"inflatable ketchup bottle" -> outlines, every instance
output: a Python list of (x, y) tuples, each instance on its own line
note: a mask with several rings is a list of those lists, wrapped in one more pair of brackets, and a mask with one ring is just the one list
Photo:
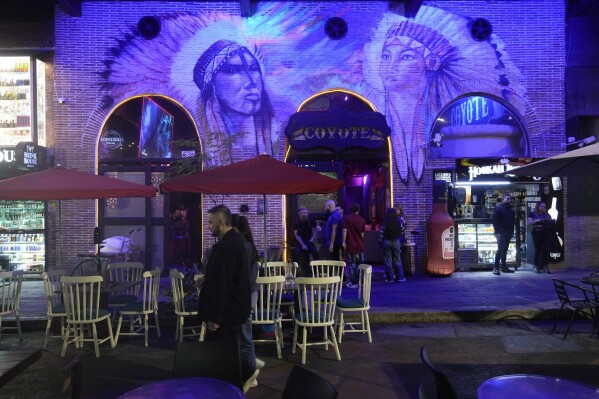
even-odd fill
[(448, 212), (447, 203), (447, 181), (437, 180), (433, 182), (433, 210), (427, 221), (427, 245), (428, 255), (427, 272), (431, 274), (442, 275), (449, 275), (455, 271), (454, 256), (454, 221)]

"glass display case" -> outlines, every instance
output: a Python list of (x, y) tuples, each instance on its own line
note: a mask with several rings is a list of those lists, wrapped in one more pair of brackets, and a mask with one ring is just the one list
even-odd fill
[(22, 270), (26, 272), (38, 273), (45, 271), (45, 248), (44, 219), (45, 213), (44, 202), (38, 201), (0, 201), (0, 262), (3, 270)]
[(30, 73), (30, 57), (25, 56), (23, 57), (0, 57), (0, 145), (15, 145), (22, 141), (31, 141), (32, 137), (31, 130), (31, 96)]
[[(474, 267), (491, 268), (494, 264), (497, 247), (497, 242), (494, 233), (493, 225), (489, 219), (469, 219), (467, 220), (456, 220), (457, 230), (456, 241), (457, 254), (456, 258), (458, 267)], [(515, 234), (510, 243), (506, 260), (508, 264), (515, 265), (519, 264), (517, 248), (517, 234)]]

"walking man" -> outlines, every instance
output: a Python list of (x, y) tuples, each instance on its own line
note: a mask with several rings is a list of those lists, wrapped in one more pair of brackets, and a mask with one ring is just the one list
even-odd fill
[(349, 280), (347, 284), (347, 288), (357, 288), (359, 275), (358, 271), (358, 267), (363, 261), (364, 244), (363, 240), (365, 229), (365, 219), (359, 215), (360, 210), (360, 206), (357, 202), (350, 206), (350, 215), (344, 216), (343, 219), (343, 233), (346, 258), (346, 263), (349, 268)]
[(213, 236), (218, 238), (218, 242), (214, 244), (205, 271), (205, 276), (200, 293), (198, 311), (200, 320), (207, 323), (206, 340), (227, 341), (236, 340), (240, 346), (240, 357), (245, 392), (254, 383), (259, 372), (256, 368), (254, 354), (243, 350), (243, 344), (244, 340), (242, 326), (247, 321), (251, 311), (251, 298), (250, 275), (246, 250), (241, 236), (232, 229), (232, 216), (230, 210), (222, 204), (208, 210), (208, 226)]
[(299, 263), (300, 270), (303, 276), (307, 277), (311, 277), (310, 262), (310, 256), (314, 260), (319, 260), (318, 251), (315, 246), (314, 241), (318, 233), (321, 229), (314, 220), (310, 220), (308, 211), (304, 206), (298, 210), (298, 218), (295, 223), (293, 231), (297, 242), (295, 250), (296, 257)]
[(502, 202), (495, 208), (492, 219), (494, 230), (494, 234), (497, 240), (498, 248), (495, 257), (495, 263), (493, 271), (493, 275), (501, 275), (500, 268), (505, 273), (514, 273), (514, 270), (509, 269), (506, 265), (506, 260), (509, 244), (514, 234), (515, 218), (515, 212), (512, 207), (512, 196), (509, 194), (505, 194)]

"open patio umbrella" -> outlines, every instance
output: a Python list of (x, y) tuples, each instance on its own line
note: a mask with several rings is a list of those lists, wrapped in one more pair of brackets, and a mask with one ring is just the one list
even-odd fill
[(513, 169), (507, 173), (520, 176), (533, 176), (542, 177), (561, 176), (584, 175), (592, 175), (599, 174), (599, 142), (576, 150), (570, 151), (520, 167)]
[(344, 183), (342, 180), (331, 178), (305, 168), (299, 167), (292, 164), (279, 161), (267, 155), (259, 155), (259, 156), (217, 168), (174, 179), (160, 185), (160, 193), (187, 192), (210, 194), (259, 194), (263, 195), (264, 209), (264, 259), (267, 259), (266, 230), (266, 194), (282, 195), (316, 193), (331, 193), (342, 187)]
[[(121, 180), (69, 169), (59, 166), (44, 170), (0, 181), (0, 200), (56, 200), (89, 199), (132, 197), (153, 197), (157, 191), (156, 187), (142, 185)], [(61, 205), (59, 201), (59, 230), (61, 234)], [(62, 263), (62, 237), (60, 243), (60, 260)]]

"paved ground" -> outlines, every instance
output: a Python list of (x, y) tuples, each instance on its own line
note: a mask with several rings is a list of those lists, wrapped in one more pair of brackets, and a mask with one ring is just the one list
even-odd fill
[[(432, 359), (448, 374), (461, 398), (475, 398), (478, 385), (492, 376), (515, 373), (555, 375), (598, 386), (599, 364), (599, 339), (591, 335), (592, 326), (588, 320), (577, 320), (569, 337), (564, 341), (559, 334), (549, 334), (557, 302), (551, 278), (559, 278), (576, 282), (591, 271), (584, 269), (571, 269), (555, 272), (551, 275), (539, 275), (525, 269), (509, 275), (494, 276), (489, 272), (461, 272), (447, 278), (413, 276), (404, 284), (385, 284), (382, 279), (382, 269), (376, 268), (374, 280), (371, 316), (374, 323), (373, 343), (369, 345), (361, 334), (346, 335), (341, 346), (342, 362), (335, 361), (333, 350), (309, 349), (307, 366), (337, 385), (341, 398), (414, 398), (420, 382), (432, 388), (432, 377), (420, 362), (418, 354), (420, 346), (425, 345)], [(175, 350), (172, 320), (163, 320), (163, 339), (152, 338), (149, 347), (145, 348), (141, 339), (131, 338), (121, 339), (117, 347), (101, 346), (101, 359), (93, 357), (93, 347), (86, 344), (84, 398), (111, 398), (150, 381), (169, 377)], [(0, 398), (60, 398), (61, 368), (76, 352), (70, 346), (65, 360), (60, 358), (60, 341), (54, 338), (42, 359), (0, 390)], [(249, 391), (247, 398), (279, 398), (292, 366), (301, 360), (299, 352), (292, 354), (290, 350), (290, 329), (286, 329), (287, 344), (282, 361), (277, 359), (274, 345), (264, 344), (257, 345), (257, 354), (268, 363), (259, 377), (260, 386)], [(42, 301), (41, 284), (27, 281), (24, 285), (21, 309), (25, 319), (26, 335), (22, 342), (12, 334), (4, 334), (0, 340), (0, 350), (21, 347), (40, 347), (43, 339), (41, 322), (45, 316), (45, 306)], [(557, 330), (563, 331), (563, 321)]]

